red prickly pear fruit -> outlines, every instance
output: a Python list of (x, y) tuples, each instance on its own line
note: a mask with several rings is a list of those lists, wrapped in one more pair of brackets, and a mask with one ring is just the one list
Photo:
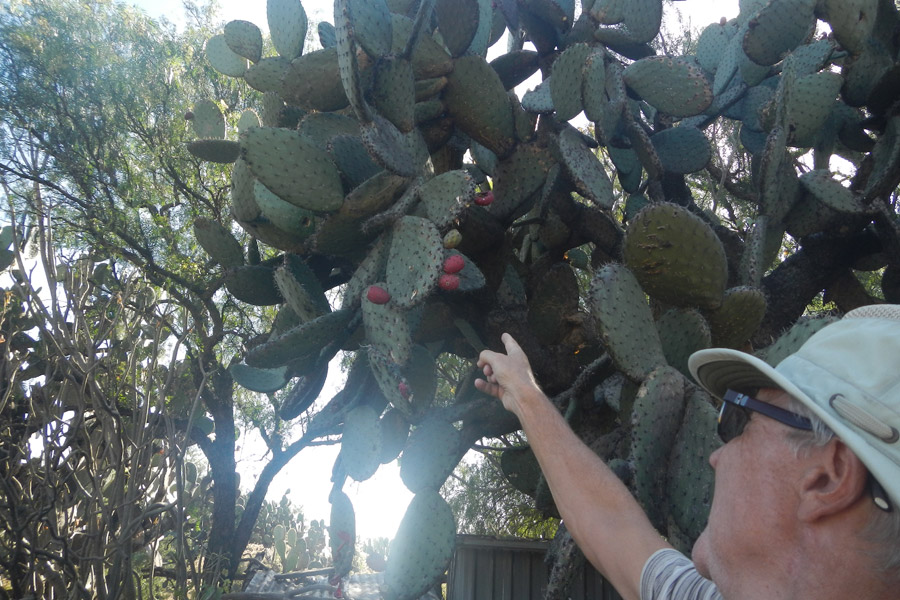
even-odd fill
[(194, 113), (191, 111), (187, 111), (184, 115), (184, 119), (188, 121), (193, 120), (194, 116)]
[(376, 285), (373, 285), (368, 288), (366, 296), (369, 301), (375, 304), (385, 304), (390, 301), (391, 297), (388, 291), (381, 287)]
[(456, 229), (451, 229), (443, 238), (443, 247), (447, 249), (451, 249), (455, 248), (459, 245), (462, 240), (462, 236), (460, 232)]
[(409, 386), (405, 381), (401, 381), (398, 385), (398, 390), (401, 396), (405, 399), (409, 399), (411, 393)]
[(452, 291), (458, 288), (460, 284), (460, 280), (458, 276), (454, 274), (445, 273), (440, 276), (438, 283), (439, 287), (443, 290), (448, 291)]
[(493, 191), (489, 191), (476, 195), (475, 199), (475, 203), (480, 206), (488, 206), (493, 203), (494, 199), (494, 195)]
[(465, 265), (465, 260), (460, 254), (453, 254), (446, 258), (443, 264), (443, 271), (447, 274), (455, 274), (461, 271)]

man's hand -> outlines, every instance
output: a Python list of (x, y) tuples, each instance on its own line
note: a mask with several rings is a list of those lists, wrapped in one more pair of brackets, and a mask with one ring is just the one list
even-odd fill
[(487, 350), (482, 351), (477, 364), (482, 370), (487, 380), (475, 379), (475, 387), (483, 392), (499, 398), (506, 409), (521, 417), (522, 402), (529, 396), (529, 392), (536, 391), (542, 395), (531, 370), (527, 356), (510, 334), (504, 333), (501, 338), (506, 350), (506, 354)]

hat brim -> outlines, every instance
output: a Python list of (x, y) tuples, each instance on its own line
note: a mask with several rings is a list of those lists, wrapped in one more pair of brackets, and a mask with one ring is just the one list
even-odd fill
[(715, 348), (697, 351), (690, 356), (688, 364), (691, 374), (698, 383), (720, 400), (728, 389), (742, 392), (762, 388), (770, 388), (781, 389), (802, 402), (813, 410), (819, 412), (815, 402), (804, 392), (766, 362), (754, 356), (732, 349)]

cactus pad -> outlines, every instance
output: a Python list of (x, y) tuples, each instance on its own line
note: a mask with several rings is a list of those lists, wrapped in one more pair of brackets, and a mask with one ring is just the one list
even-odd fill
[(283, 388), (290, 380), (286, 367), (281, 367), (273, 369), (259, 369), (240, 363), (230, 365), (229, 371), (236, 382), (243, 387), (250, 390), (261, 393), (273, 393)]
[(661, 112), (677, 117), (687, 117), (700, 114), (709, 107), (713, 98), (713, 91), (701, 68), (694, 62), (684, 58), (676, 58), (653, 56), (636, 61), (624, 69), (623, 76), (626, 84), (642, 98)]
[(301, 208), (318, 212), (327, 212), (337, 210), (343, 202), (344, 196), (340, 175), (334, 163), (325, 151), (305, 139), (296, 131), (274, 128), (254, 128), (242, 134), (242, 146), (245, 159), (252, 173), (269, 189), (283, 199)]
[(475, 195), (475, 183), (470, 174), (464, 170), (453, 170), (441, 174), (424, 183), (419, 189), (418, 194), (425, 209), (426, 216), (440, 230), (445, 230), (451, 227)]
[(648, 206), (631, 221), (626, 235), (624, 251), (625, 261), (648, 294), (664, 302), (677, 306), (698, 306), (702, 308), (715, 308), (721, 304), (728, 273), (725, 252), (719, 239), (707, 224), (684, 208), (667, 203)]
[(242, 20), (235, 20), (228, 23), (224, 26), (224, 38), (228, 46), (234, 53), (255, 63), (260, 60), (262, 51), (262, 35), (260, 29), (254, 24), (250, 22)]
[(355, 513), (352, 503), (347, 495), (339, 489), (333, 489), (329, 497), (331, 505), (331, 512), (328, 530), (334, 572), (334, 576), (339, 578), (347, 575), (351, 570), (353, 557), (355, 553), (356, 536), (355, 519)]
[(640, 387), (632, 409), (632, 433), (631, 456), (634, 466), (634, 480), (635, 496), (644, 508), (650, 521), (659, 529), (664, 529), (665, 492), (668, 461), (684, 413), (684, 376), (671, 366), (661, 366), (650, 373)]
[(465, 56), (455, 60), (453, 72), (448, 75), (448, 82), (444, 92), (444, 98), (450, 114), (458, 127), (473, 139), (492, 151), (501, 158), (509, 154), (515, 146), (515, 127), (512, 112), (505, 88), (498, 75), (481, 56)]
[(401, 307), (410, 307), (423, 302), (435, 286), (440, 275), (443, 258), (443, 246), (441, 236), (434, 224), (424, 218), (408, 216), (399, 220), (393, 229), (393, 237), (388, 258), (386, 276), (387, 288), (397, 305)]
[(336, 337), (336, 333), (346, 328), (353, 316), (353, 312), (343, 310), (328, 313), (317, 318), (297, 326), (268, 342), (252, 349), (247, 355), (245, 359), (248, 365), (261, 368), (274, 368), (285, 365), (293, 361), (315, 356), (331, 341)]
[(267, 19), (272, 42), (279, 55), (291, 60), (298, 57), (302, 54), (308, 26), (308, 19), (302, 4), (299, 0), (267, 0)]
[(593, 152), (585, 145), (577, 131), (573, 128), (566, 128), (560, 133), (559, 142), (560, 153), (567, 171), (581, 194), (602, 208), (611, 209), (615, 199), (612, 184), (603, 166)]
[(722, 304), (719, 308), (707, 312), (706, 316), (712, 333), (712, 344), (716, 347), (723, 347), (740, 349), (745, 342), (753, 335), (762, 322), (767, 306), (765, 296), (761, 290), (745, 286), (730, 289), (725, 292)]
[(228, 229), (217, 222), (207, 218), (199, 217), (194, 222), (194, 234), (199, 244), (211, 257), (215, 261), (224, 267), (236, 267), (244, 264), (244, 256), (243, 249)]
[(233, 163), (239, 158), (241, 149), (238, 143), (230, 140), (208, 139), (203, 140), (197, 140), (187, 143), (187, 149), (192, 155), (202, 160), (225, 164)]
[(401, 522), (396, 535), (390, 546), (387, 567), (385, 574), (385, 600), (414, 600), (435, 584), (443, 576), (452, 559), (455, 545), (456, 525), (451, 508), (437, 492), (427, 491), (416, 495), (411, 502)]
[(641, 381), (656, 367), (665, 363), (661, 345), (644, 293), (633, 274), (624, 265), (609, 263), (597, 271), (592, 282), (589, 299), (591, 311), (598, 324), (608, 352), (619, 368), (633, 381)]
[(700, 312), (694, 309), (670, 309), (661, 316), (656, 323), (664, 355), (668, 363), (685, 375), (690, 375), (687, 364), (689, 357), (693, 352), (710, 347), (712, 340), (709, 326)]
[(220, 34), (210, 38), (207, 42), (205, 52), (210, 65), (216, 70), (225, 75), (232, 77), (242, 77), (247, 69), (247, 59), (235, 53), (228, 45), (224, 34)]
[(686, 126), (681, 126), (663, 130), (651, 136), (650, 140), (665, 171), (680, 174), (686, 174), (698, 171), (706, 167), (712, 156), (712, 152), (709, 141), (702, 131), (694, 127)]
[(381, 427), (378, 413), (371, 406), (363, 404), (349, 411), (345, 420), (341, 440), (340, 460), (347, 474), (356, 481), (363, 481), (374, 475), (381, 463), (381, 452), (382, 446)]
[(404, 484), (414, 493), (426, 491), (437, 491), (456, 466), (462, 454), (460, 432), (451, 424), (436, 417), (424, 422), (414, 429), (400, 459), (400, 477)]

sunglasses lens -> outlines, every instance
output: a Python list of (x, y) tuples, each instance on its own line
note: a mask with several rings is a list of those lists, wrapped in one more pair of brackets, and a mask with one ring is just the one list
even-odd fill
[(740, 435), (749, 419), (749, 413), (741, 407), (732, 404), (728, 402), (724, 402), (721, 407), (719, 415), (717, 432), (723, 443), (727, 443)]

